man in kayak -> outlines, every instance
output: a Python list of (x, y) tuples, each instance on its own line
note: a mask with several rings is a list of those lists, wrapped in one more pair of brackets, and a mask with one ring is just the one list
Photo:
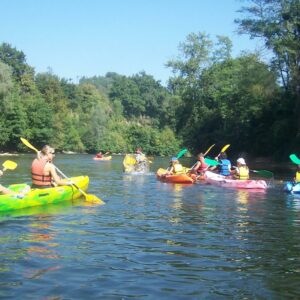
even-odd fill
[(191, 174), (195, 174), (199, 176), (200, 176), (204, 175), (205, 171), (209, 169), (208, 168), (209, 166), (205, 163), (204, 158), (205, 160), (203, 152), (197, 155), (197, 160), (196, 164), (192, 167), (190, 172)]
[(221, 152), (219, 156), (215, 158), (215, 159), (219, 161), (219, 165), (210, 167), (209, 170), (212, 170), (210, 171), (217, 169), (219, 174), (225, 176), (230, 176), (231, 174), (231, 162), (227, 158), (226, 152)]
[(241, 158), (237, 159), (237, 167), (235, 167), (233, 171), (231, 171), (235, 179), (244, 180), (248, 180), (249, 178), (249, 170), (248, 166), (247, 166), (244, 158)]
[(49, 145), (45, 145), (39, 153), (37, 159), (36, 157), (32, 163), (31, 169), (32, 179), (32, 188), (49, 188), (58, 185), (72, 185), (71, 182), (62, 181), (60, 177), (57, 174), (54, 164), (52, 163), (55, 155), (55, 150), (51, 147)]
[(182, 174), (183, 172), (183, 167), (179, 162), (177, 158), (178, 157), (172, 157), (170, 161), (170, 165), (168, 169), (167, 168), (167, 173), (165, 174)]

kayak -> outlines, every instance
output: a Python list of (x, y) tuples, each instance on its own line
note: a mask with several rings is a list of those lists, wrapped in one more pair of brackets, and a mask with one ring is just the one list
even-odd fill
[(285, 191), (292, 194), (300, 194), (300, 183), (294, 184), (296, 183), (290, 182), (286, 182), (284, 186), (284, 191)]
[(95, 156), (94, 158), (93, 156), (93, 160), (102, 161), (107, 161), (112, 159), (112, 156), (107, 156), (100, 158)]
[(267, 185), (266, 181), (262, 180), (241, 180), (229, 178), (228, 177), (217, 174), (210, 171), (206, 171), (205, 174), (205, 178), (206, 182), (215, 185), (223, 187), (237, 188), (240, 189), (267, 189)]
[[(14, 195), (10, 194), (0, 195), (0, 212), (21, 209), (30, 207), (39, 206), (50, 204), (55, 204), (60, 202), (73, 200), (81, 197), (82, 193), (74, 186), (60, 186), (43, 189), (31, 189), (28, 184), (15, 184), (7, 187), (11, 190), (14, 191), (20, 195)], [(77, 177), (70, 178), (71, 181), (84, 191), (86, 191), (88, 187), (89, 183), (89, 176), (79, 176)], [(20, 197), (21, 194), (25, 194), (24, 195)], [(66, 179), (65, 182), (69, 182)]]
[(148, 159), (139, 163), (137, 162), (135, 154), (126, 154), (123, 161), (124, 172), (126, 173), (135, 174), (141, 174), (148, 173), (149, 171), (149, 163)]
[(162, 168), (159, 168), (156, 174), (158, 179), (163, 182), (174, 183), (180, 183), (187, 184), (185, 183), (191, 184), (195, 182), (196, 178), (196, 176), (190, 176), (185, 173), (179, 174), (166, 174), (167, 170)]

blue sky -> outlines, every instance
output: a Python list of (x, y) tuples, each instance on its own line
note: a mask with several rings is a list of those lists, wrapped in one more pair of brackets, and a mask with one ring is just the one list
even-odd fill
[(169, 60), (175, 58), (178, 54), (178, 46), (180, 42), (184, 42), (189, 33), (205, 32), (213, 38), (217, 35), (227, 35), (233, 42), (233, 54), (237, 55), (243, 50), (253, 50), (258, 47), (257, 41), (249, 40), (248, 36), (240, 36), (236, 33), (237, 27), (234, 23), (235, 18), (241, 17), (237, 11), (245, 2), (237, 0), (102, 0), (1, 0), (0, 37), (0, 43), (5, 42), (10, 44), (25, 53), (28, 64), (35, 68), (36, 72), (46, 72), (50, 66), (53, 73), (60, 77), (69, 78), (75, 82), (82, 76), (104, 75), (110, 71), (129, 76), (144, 71), (164, 84), (172, 73), (164, 65)]

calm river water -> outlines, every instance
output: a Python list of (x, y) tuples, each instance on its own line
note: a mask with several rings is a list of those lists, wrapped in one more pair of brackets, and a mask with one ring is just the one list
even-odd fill
[[(282, 193), (282, 177), (277, 176), (268, 192), (253, 192), (224, 189), (204, 184), (186, 185), (174, 185), (157, 181), (154, 171), (169, 164), (167, 158), (155, 158), (149, 175), (125, 175), (122, 171), (122, 156), (114, 156), (112, 161), (105, 162), (93, 161), (91, 155), (68, 155), (58, 154), (55, 160), (56, 165), (69, 176), (90, 175), (89, 193), (95, 194), (107, 202), (105, 206), (89, 206), (82, 200), (44, 207), (28, 209), (0, 215), (0, 299), (220, 299), (295, 299), (300, 297), (300, 200)], [(30, 182), (29, 167), (34, 154), (26, 154), (15, 157), (1, 157), (1, 164), (6, 158), (19, 162), (16, 171), (7, 171), (1, 179), (1, 183)]]

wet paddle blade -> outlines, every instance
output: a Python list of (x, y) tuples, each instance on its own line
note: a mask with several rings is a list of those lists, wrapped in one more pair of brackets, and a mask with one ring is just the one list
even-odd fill
[(266, 170), (252, 170), (253, 172), (263, 177), (268, 178), (273, 178), (274, 176), (275, 175), (271, 172)]
[(4, 170), (10, 169), (8, 170), (13, 170), (17, 167), (17, 163), (9, 160), (6, 160), (2, 165), (4, 168)]
[(85, 200), (88, 202), (95, 204), (100, 204), (102, 205), (106, 203), (95, 195), (89, 194), (87, 194), (85, 192)]
[(188, 150), (186, 149), (181, 150), (179, 153), (178, 153), (176, 157), (177, 157), (177, 159), (181, 158)]
[(297, 156), (296, 154), (292, 154), (289, 156), (292, 162), (296, 164), (300, 164), (300, 160)]
[(215, 166), (219, 165), (219, 162), (215, 160), (207, 158), (205, 158), (205, 163), (209, 165), (210, 166)]

